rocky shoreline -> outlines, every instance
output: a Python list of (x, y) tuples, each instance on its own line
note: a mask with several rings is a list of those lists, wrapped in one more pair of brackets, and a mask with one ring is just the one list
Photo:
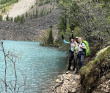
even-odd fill
[(110, 46), (109, 46), (107, 47), (106, 47), (102, 49), (97, 53), (95, 58), (87, 63), (85, 66), (80, 69), (80, 74), (75, 74), (75, 72), (71, 71), (64, 72), (64, 74), (58, 76), (58, 78), (56, 80), (56, 84), (52, 87), (53, 89), (53, 93), (110, 93)]
[(79, 74), (75, 74), (75, 72), (71, 71), (66, 71), (68, 72), (64, 72), (64, 74), (58, 76), (58, 78), (56, 80), (56, 84), (53, 86), (52, 87), (53, 92), (51, 93), (81, 93), (79, 92), (80, 90), (80, 75)]

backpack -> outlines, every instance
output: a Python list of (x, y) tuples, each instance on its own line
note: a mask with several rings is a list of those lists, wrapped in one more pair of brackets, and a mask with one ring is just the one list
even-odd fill
[(85, 55), (86, 57), (90, 55), (90, 51), (89, 44), (86, 40), (83, 40), (82, 43), (84, 43), (87, 49), (84, 49)]

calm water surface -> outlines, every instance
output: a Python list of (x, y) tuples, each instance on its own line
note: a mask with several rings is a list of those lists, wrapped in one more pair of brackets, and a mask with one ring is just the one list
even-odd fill
[[(63, 60), (63, 57), (67, 56), (65, 52), (58, 51), (57, 49), (48, 47), (43, 47), (39, 45), (39, 42), (33, 42), (15, 41), (4, 41), (4, 46), (6, 54), (9, 51), (15, 55), (17, 60), (16, 64), (17, 76), (18, 80), (17, 81), (17, 89), (20, 86), (22, 86), (24, 82), (24, 78), (26, 77), (26, 82), (25, 93), (49, 93), (50, 90), (49, 87), (50, 86), (52, 85), (52, 81), (54, 81), (55, 77), (64, 71), (66, 64), (65, 60)], [(14, 80), (15, 80), (14, 76), (13, 63), (9, 60), (11, 59), (7, 58), (7, 66), (8, 64), (7, 73), (7, 82), (10, 86), (12, 88), (11, 84), (12, 85), (14, 85)], [(4, 79), (4, 68), (5, 66), (4, 61), (4, 57), (2, 51), (0, 51), (0, 79), (3, 79)], [(5, 93), (4, 90), (4, 85), (2, 81), (0, 80), (0, 86), (1, 84), (2, 88), (0, 88), (1, 93)], [(24, 93), (21, 91), (25, 88), (23, 87), (21, 87), (19, 93)], [(12, 93), (9, 89), (8, 89), (8, 93)]]

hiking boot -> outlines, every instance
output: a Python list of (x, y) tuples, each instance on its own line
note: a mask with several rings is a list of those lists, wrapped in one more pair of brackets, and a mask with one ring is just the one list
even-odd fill
[(71, 70), (69, 67), (68, 70)]
[(80, 72), (76, 71), (75, 74), (78, 74)]
[(80, 71), (76, 70), (75, 74), (78, 74), (79, 72)]
[(75, 71), (75, 68), (73, 68), (73, 71)]

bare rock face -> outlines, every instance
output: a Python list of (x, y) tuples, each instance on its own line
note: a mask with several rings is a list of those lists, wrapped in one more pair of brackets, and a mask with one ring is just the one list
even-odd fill
[(73, 72), (67, 72), (62, 75), (58, 76), (58, 79), (56, 81), (56, 85), (55, 85), (53, 90), (54, 92), (55, 93), (77, 93), (75, 92), (79, 93), (77, 91), (78, 86), (80, 86), (79, 82), (80, 80), (80, 75), (73, 74), (75, 73)]
[(105, 76), (104, 76), (100, 79), (100, 83), (97, 87), (92, 93), (110, 93), (110, 73), (109, 73)]
[(0, 22), (0, 39), (5, 40), (18, 40), (31, 41), (36, 40), (38, 39), (34, 37), (38, 36), (38, 32), (37, 29), (34, 29), (29, 27), (25, 25), (20, 25), (16, 23), (10, 22)]

